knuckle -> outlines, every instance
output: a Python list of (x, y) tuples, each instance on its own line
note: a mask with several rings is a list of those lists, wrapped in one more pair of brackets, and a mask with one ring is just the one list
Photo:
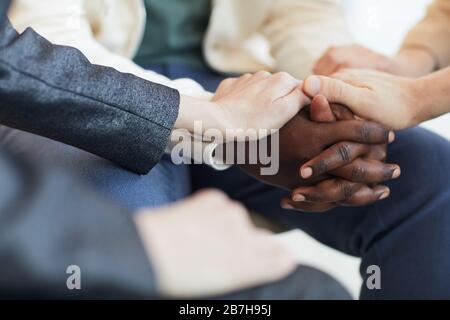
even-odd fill
[(340, 80), (336, 80), (336, 81), (329, 82), (330, 90), (333, 96), (337, 99), (343, 97), (343, 88), (342, 84)]
[(341, 191), (342, 197), (344, 200), (345, 201), (349, 201), (355, 194), (357, 190), (356, 185), (347, 182), (341, 181), (339, 181), (338, 183)]
[(370, 149), (368, 153), (368, 157), (371, 159), (377, 160), (380, 161), (385, 161), (385, 160), (387, 156), (387, 149), (386, 145), (373, 145), (375, 146), (370, 146)]
[(323, 159), (320, 160), (316, 162), (313, 166), (313, 171), (318, 175), (325, 173), (329, 171), (328, 166), (329, 168), (327, 161)]
[(322, 190), (318, 190), (308, 193), (307, 198), (308, 201), (322, 203), (320, 202), (325, 202), (329, 200)]
[(351, 172), (351, 179), (356, 182), (364, 181), (366, 179), (367, 173), (366, 169), (363, 167), (359, 165), (354, 165)]
[(208, 189), (201, 191), (197, 194), (208, 199), (209, 201), (214, 202), (226, 201), (227, 199), (227, 195), (223, 192), (219, 190), (215, 189)]
[(388, 149), (384, 148), (380, 150), (380, 160), (384, 160), (383, 161), (387, 158), (387, 150)]
[(275, 80), (279, 81), (288, 82), (294, 80), (294, 79), (291, 75), (286, 72), (282, 71), (284, 72), (279, 72), (274, 75), (273, 78)]
[(233, 84), (235, 80), (236, 79), (230, 78), (228, 78), (224, 80), (220, 83), (220, 86), (225, 87), (227, 87)]
[(253, 75), (256, 77), (266, 77), (271, 75), (271, 73), (267, 71), (263, 70), (257, 72)]
[(363, 122), (360, 128), (360, 134), (361, 138), (364, 143), (369, 143), (371, 140), (372, 126), (367, 122)]
[(349, 144), (344, 142), (345, 143), (340, 143), (338, 146), (337, 151), (343, 163), (350, 163), (351, 159), (351, 152), (352, 152), (351, 148)]

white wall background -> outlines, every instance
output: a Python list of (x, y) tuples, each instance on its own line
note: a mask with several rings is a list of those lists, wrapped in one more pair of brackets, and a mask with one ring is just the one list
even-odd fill
[[(426, 6), (431, 0), (344, 0), (348, 23), (356, 42), (385, 54), (393, 54), (397, 51), (406, 32), (424, 15)], [(294, 231), (280, 236), (280, 240), (293, 251), (301, 263), (317, 267), (336, 277), (347, 287), (354, 297), (358, 297), (361, 284), (361, 279), (359, 275), (359, 259), (348, 256), (322, 245), (301, 231)], [(450, 114), (431, 121), (423, 125), (450, 139)]]

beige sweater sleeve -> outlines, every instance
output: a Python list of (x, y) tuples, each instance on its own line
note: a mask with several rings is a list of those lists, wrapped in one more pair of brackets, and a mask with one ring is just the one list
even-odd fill
[(409, 32), (404, 41), (402, 48), (418, 46), (426, 48), (436, 58), (436, 66), (439, 68), (443, 68), (450, 65), (450, 0), (435, 0), (429, 7), (425, 18), (420, 22)]
[(275, 69), (281, 71), (286, 71), (299, 78), (303, 78), (311, 74), (315, 61), (331, 46), (337, 46), (351, 43), (352, 41), (345, 19), (341, 2), (340, 0), (273, 0), (268, 18), (263, 31), (270, 43), (271, 49), (271, 53), (275, 60)]
[[(209, 99), (212, 95), (205, 91), (199, 84), (192, 80), (186, 79), (171, 80), (164, 76), (156, 73), (152, 71), (143, 69), (128, 58), (121, 55), (108, 49), (104, 46), (94, 37), (93, 30), (95, 27), (88, 18), (89, 14), (86, 10), (86, 2), (91, 0), (13, 0), (10, 12), (9, 17), (14, 27), (20, 32), (24, 30), (28, 27), (32, 27), (35, 31), (48, 40), (55, 44), (69, 46), (79, 49), (88, 59), (91, 63), (111, 67), (123, 73), (130, 73), (146, 80), (168, 86), (178, 90), (183, 94), (189, 95), (198, 98)], [(98, 17), (102, 13), (96, 13)]]

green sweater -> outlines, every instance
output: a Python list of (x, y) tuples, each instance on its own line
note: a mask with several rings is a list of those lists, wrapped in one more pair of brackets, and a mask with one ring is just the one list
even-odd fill
[(144, 67), (155, 64), (174, 63), (186, 64), (193, 66), (205, 66), (202, 51), (202, 43), (207, 27), (209, 19), (211, 7), (210, 0), (144, 0), (147, 14), (147, 18), (143, 40), (134, 60), (135, 62)]

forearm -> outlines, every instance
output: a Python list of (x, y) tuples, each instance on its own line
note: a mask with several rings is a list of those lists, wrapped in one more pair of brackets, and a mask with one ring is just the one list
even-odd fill
[(450, 1), (446, 0), (435, 0), (428, 8), (426, 16), (407, 34), (403, 43), (402, 48), (419, 47), (428, 50), (428, 52), (432, 54), (436, 62), (436, 69), (441, 69), (450, 65), (450, 48), (448, 45), (448, 40), (450, 36)]
[(0, 112), (1, 124), (47, 137), (91, 152), (141, 174), (147, 173), (159, 160), (165, 149), (174, 123), (178, 114), (179, 94), (176, 90), (144, 80), (128, 74), (123, 74), (113, 69), (93, 65), (76, 49), (53, 45), (29, 29), (19, 36), (8, 23), (0, 27)]
[(418, 121), (421, 122), (438, 117), (446, 113), (450, 112), (450, 82), (447, 80), (450, 79), (450, 66), (442, 70), (421, 78), (416, 81), (416, 90), (420, 99), (414, 112)]
[(436, 58), (431, 51), (429, 51), (426, 47), (416, 46), (402, 48), (393, 59), (390, 67), (387, 71), (390, 73), (402, 76), (411, 77), (419, 77), (424, 76), (436, 70), (438, 64)]

